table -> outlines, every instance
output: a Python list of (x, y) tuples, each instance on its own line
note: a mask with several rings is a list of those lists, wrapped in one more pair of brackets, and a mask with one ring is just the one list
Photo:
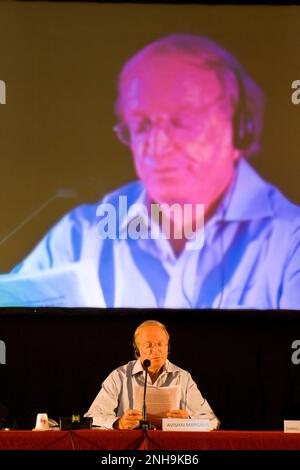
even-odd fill
[(281, 431), (223, 431), (219, 430), (210, 432), (181, 432), (159, 431), (148, 431), (147, 436), (147, 446), (149, 450), (300, 450), (300, 433), (285, 433)]
[(145, 431), (99, 430), (93, 429), (91, 430), (53, 431), (0, 431), (0, 450), (300, 450), (300, 434), (294, 433), (286, 433), (279, 431), (229, 431), (195, 432)]

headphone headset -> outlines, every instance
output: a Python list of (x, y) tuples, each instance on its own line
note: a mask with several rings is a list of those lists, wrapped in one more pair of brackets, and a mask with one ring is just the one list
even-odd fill
[(235, 148), (240, 149), (246, 149), (253, 143), (255, 136), (255, 128), (252, 114), (247, 103), (244, 85), (241, 78), (240, 74), (235, 70), (235, 76), (237, 81), (239, 98), (236, 110), (235, 111), (233, 119), (233, 139)]

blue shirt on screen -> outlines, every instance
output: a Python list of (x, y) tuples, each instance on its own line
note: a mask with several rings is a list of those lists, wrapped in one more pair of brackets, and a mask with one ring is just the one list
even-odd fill
[[(13, 273), (35, 273), (40, 270), (52, 269), (66, 263), (78, 262), (89, 259), (95, 267), (95, 275), (101, 287), (107, 307), (217, 308), (300, 309), (300, 208), (291, 203), (273, 186), (263, 180), (245, 160), (240, 159), (235, 178), (217, 210), (204, 226), (204, 243), (201, 249), (188, 249), (193, 240), (188, 241), (182, 253), (176, 258), (167, 239), (141, 238), (137, 239), (121, 236), (131, 218), (136, 216), (118, 212), (119, 196), (126, 196), (128, 208), (135, 203), (144, 201), (146, 196), (145, 190), (141, 182), (133, 182), (106, 196), (100, 203), (80, 206), (70, 212), (50, 230), (29, 256), (14, 269)], [(100, 218), (96, 214), (99, 204), (111, 204), (115, 208), (118, 227), (116, 238), (100, 239), (98, 225)], [(151, 221), (142, 214), (141, 219), (146, 226)]]

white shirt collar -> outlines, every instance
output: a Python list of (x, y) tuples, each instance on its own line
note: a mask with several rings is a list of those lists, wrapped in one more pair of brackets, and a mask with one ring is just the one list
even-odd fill
[[(163, 367), (163, 371), (164, 371), (167, 373), (175, 373), (181, 370), (181, 369), (167, 359)], [(141, 363), (140, 359), (137, 359), (134, 364), (132, 370), (132, 375), (134, 375), (140, 373), (144, 371), (144, 369)]]

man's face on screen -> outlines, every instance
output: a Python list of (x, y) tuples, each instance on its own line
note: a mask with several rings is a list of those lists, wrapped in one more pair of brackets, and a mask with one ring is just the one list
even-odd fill
[(234, 172), (234, 165), (239, 153), (232, 145), (232, 106), (229, 102), (225, 87), (214, 70), (190, 63), (178, 54), (174, 55), (153, 55), (134, 65), (121, 84), (121, 99), (124, 121), (127, 125), (131, 148), (137, 173), (143, 182), (152, 201), (159, 203), (197, 203), (205, 205), (205, 211), (214, 203), (230, 183)]

